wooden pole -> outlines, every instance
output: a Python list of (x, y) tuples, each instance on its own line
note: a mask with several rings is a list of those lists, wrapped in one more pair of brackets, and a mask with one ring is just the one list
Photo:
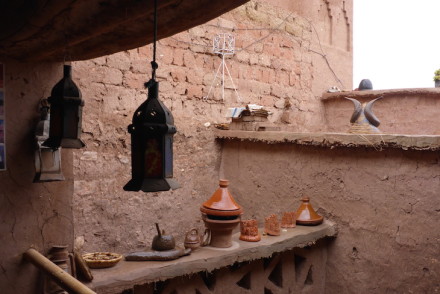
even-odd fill
[(70, 293), (77, 294), (96, 294), (96, 293), (66, 272), (37, 251), (31, 247), (24, 253), (24, 257), (32, 263), (41, 270), (47, 274), (62, 288)]

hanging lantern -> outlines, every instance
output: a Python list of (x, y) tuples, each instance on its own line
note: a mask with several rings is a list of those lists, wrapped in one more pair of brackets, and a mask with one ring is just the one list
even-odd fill
[(157, 0), (154, 0), (154, 31), (152, 71), (152, 78), (145, 85), (148, 89), (148, 96), (146, 101), (142, 103), (133, 115), (132, 124), (129, 125), (128, 130), (131, 135), (132, 179), (124, 186), (124, 190), (129, 191), (137, 191), (152, 192), (173, 190), (181, 187), (173, 178), (173, 136), (176, 132), (173, 116), (169, 110), (158, 98), (158, 89), (159, 85), (155, 78), (158, 65), (156, 61), (157, 17)]
[(82, 113), (84, 102), (80, 91), (72, 79), (71, 73), (72, 69), (70, 65), (64, 65), (64, 77), (52, 88), (51, 95), (48, 99), (50, 106), (50, 125), (49, 138), (42, 145), (55, 149), (61, 146), (67, 148), (73, 148), (78, 149), (86, 146), (80, 138), (81, 133)]
[(55, 149), (49, 148), (42, 145), (45, 140), (49, 138), (49, 132), (50, 116), (48, 113), (49, 108), (47, 100), (43, 100), (41, 104), (40, 112), (41, 116), (35, 132), (36, 138), (35, 167), (36, 173), (33, 182), (41, 182), (60, 181), (64, 180), (61, 168), (61, 148)]
[(145, 192), (165, 191), (180, 188), (179, 184), (173, 179), (173, 136), (176, 132), (173, 116), (169, 110), (158, 98), (158, 82), (154, 80), (150, 80), (148, 84), (148, 97), (146, 101), (140, 105), (133, 116), (132, 124), (127, 128), (131, 135), (132, 165), (132, 179), (124, 186), (124, 190), (129, 191), (137, 191), (141, 190)]

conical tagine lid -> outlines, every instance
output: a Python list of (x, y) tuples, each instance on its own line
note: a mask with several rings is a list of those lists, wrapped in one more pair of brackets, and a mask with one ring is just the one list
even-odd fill
[(239, 215), (243, 213), (243, 211), (240, 205), (238, 205), (230, 193), (228, 189), (229, 181), (222, 178), (219, 182), (219, 187), (214, 193), (207, 201), (203, 203), (200, 209), (202, 213), (205, 213), (210, 215), (223, 216), (232, 216)]
[(297, 218), (296, 222), (297, 224), (306, 225), (318, 225), (322, 223), (323, 221), (323, 217), (317, 214), (310, 203), (308, 202), (310, 201), (309, 197), (305, 197), (301, 199), (302, 203), (296, 212)]

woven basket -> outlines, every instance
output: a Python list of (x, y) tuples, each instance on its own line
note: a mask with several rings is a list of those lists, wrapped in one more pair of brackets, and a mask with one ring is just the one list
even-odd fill
[(122, 259), (122, 255), (120, 254), (108, 252), (96, 252), (92, 253), (88, 253), (83, 255), (83, 258), (89, 267), (94, 269), (101, 268), (106, 268), (111, 267), (115, 265)]

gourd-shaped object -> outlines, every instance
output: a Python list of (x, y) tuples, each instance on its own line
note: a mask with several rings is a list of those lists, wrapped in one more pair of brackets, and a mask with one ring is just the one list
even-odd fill
[(158, 251), (162, 251), (171, 250), (175, 248), (175, 241), (173, 236), (171, 235), (165, 235), (165, 231), (160, 231), (159, 225), (160, 224), (156, 223), (156, 227), (158, 234), (153, 238), (152, 245), (152, 249)]

